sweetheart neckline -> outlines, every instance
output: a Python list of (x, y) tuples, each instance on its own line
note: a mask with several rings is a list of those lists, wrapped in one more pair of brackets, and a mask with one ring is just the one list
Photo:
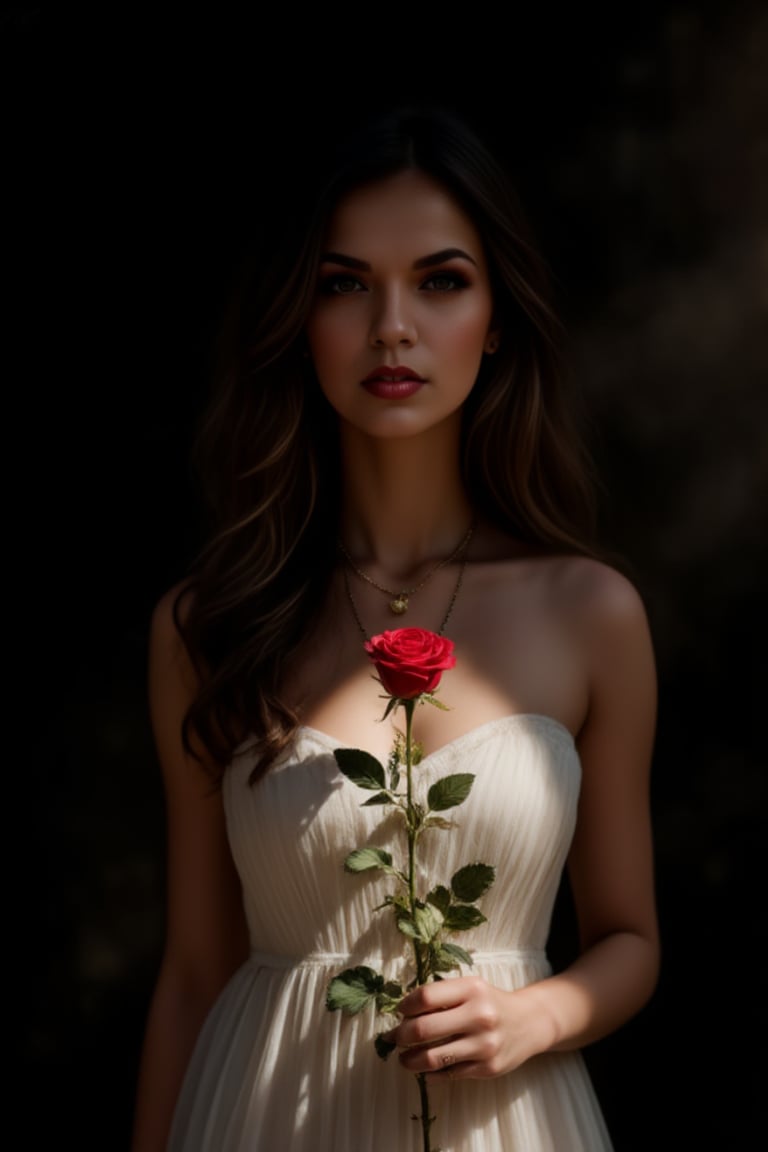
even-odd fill
[[(576, 748), (575, 736), (561, 721), (542, 713), (519, 712), (493, 718), (478, 725), (461, 734), (421, 758), (421, 766), (474, 739), (482, 738), (491, 731), (509, 724), (521, 722), (540, 724), (551, 729), (572, 748)], [(332, 748), (352, 748), (353, 746), (312, 725), (300, 724), (296, 733), (304, 733), (317, 738), (324, 744)]]

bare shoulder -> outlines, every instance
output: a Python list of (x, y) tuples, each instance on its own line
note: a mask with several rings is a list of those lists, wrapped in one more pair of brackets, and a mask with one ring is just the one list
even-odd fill
[(648, 619), (645, 605), (637, 586), (622, 572), (601, 560), (579, 556), (558, 559), (553, 565), (551, 590), (557, 602), (575, 627), (586, 630), (596, 641), (602, 636), (609, 638), (626, 631), (647, 633)]
[(486, 558), (484, 595), (492, 595), (497, 589), (503, 597), (516, 597), (522, 593), (530, 604), (539, 605), (565, 626), (583, 627), (590, 631), (626, 627), (645, 628), (647, 623), (645, 606), (636, 585), (616, 567), (601, 559), (579, 554), (557, 554), (525, 548), (521, 550), (518, 542), (499, 532), (486, 534), (485, 540)]
[(555, 578), (559, 591), (558, 604), (563, 610), (581, 656), (589, 697), (589, 722), (582, 734), (585, 749), (588, 735), (594, 747), (599, 734), (614, 750), (633, 732), (636, 747), (648, 750), (655, 724), (656, 702), (656, 672), (654, 648), (645, 603), (636, 585), (619, 570), (603, 562), (587, 558), (573, 558), (565, 561)]

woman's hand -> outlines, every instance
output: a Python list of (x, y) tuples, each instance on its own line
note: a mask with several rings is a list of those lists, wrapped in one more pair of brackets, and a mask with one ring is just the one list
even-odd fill
[(403, 998), (398, 1011), (402, 1018), (399, 1025), (386, 1033), (385, 1038), (396, 1045), (401, 1065), (411, 1073), (426, 1073), (429, 1078), (478, 1079), (498, 1077), (518, 1067), (530, 1057), (548, 1047), (554, 1038), (554, 1032), (537, 996), (530, 996), (531, 987), (517, 991), (500, 990), (476, 975), (442, 980), (420, 986)]

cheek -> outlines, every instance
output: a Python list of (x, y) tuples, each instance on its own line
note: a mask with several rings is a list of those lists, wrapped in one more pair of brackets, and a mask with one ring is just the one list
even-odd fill
[(306, 331), (310, 354), (318, 372), (325, 366), (333, 367), (342, 364), (359, 346), (361, 338), (359, 328), (350, 315), (340, 310), (312, 317), (306, 327)]
[(463, 348), (470, 349), (484, 342), (491, 325), (493, 310), (493, 304), (490, 293), (485, 291), (471, 291), (460, 296), (451, 298), (449, 302), (451, 306), (440, 316), (443, 338), (456, 349)]
[(359, 350), (359, 338), (345, 317), (335, 313), (330, 316), (315, 317), (305, 326), (309, 353), (314, 373), (321, 391), (333, 408), (340, 412), (344, 411), (352, 385), (360, 374), (357, 370), (360, 357)]
[(446, 326), (443, 338), (445, 350), (455, 357), (460, 357), (473, 360), (482, 356), (487, 335), (491, 325), (491, 309), (472, 309), (468, 314), (462, 317), (455, 318), (453, 323)]
[(344, 356), (344, 350), (339, 346), (339, 341), (333, 341), (330, 347), (323, 342), (319, 342), (315, 346), (310, 345), (310, 354), (315, 376), (322, 390), (329, 399), (342, 396), (348, 391), (352, 374), (352, 356)]
[(334, 301), (327, 303), (321, 303), (315, 307), (306, 323), (306, 334), (311, 347), (331, 350), (360, 339), (360, 335), (365, 324), (365, 318), (362, 307), (354, 301)]

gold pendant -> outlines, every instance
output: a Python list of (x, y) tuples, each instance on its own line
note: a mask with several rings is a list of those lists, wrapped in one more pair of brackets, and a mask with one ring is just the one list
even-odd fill
[(392, 612), (397, 615), (402, 615), (407, 611), (409, 604), (407, 595), (405, 593), (401, 593), (394, 599), (390, 601), (389, 606)]

